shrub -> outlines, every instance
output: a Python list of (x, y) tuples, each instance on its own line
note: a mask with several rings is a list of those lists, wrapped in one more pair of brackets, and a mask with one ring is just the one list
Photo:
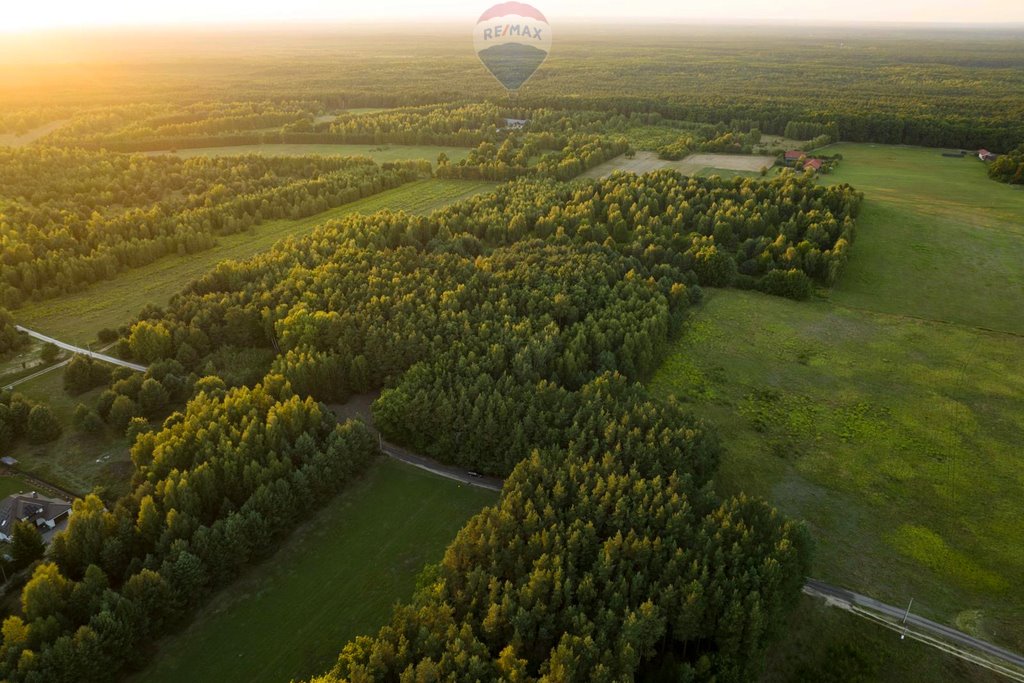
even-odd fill
[(38, 404), (31, 408), (28, 418), (26, 433), (30, 441), (37, 444), (52, 441), (59, 437), (62, 431), (59, 423), (48, 406), (44, 404)]

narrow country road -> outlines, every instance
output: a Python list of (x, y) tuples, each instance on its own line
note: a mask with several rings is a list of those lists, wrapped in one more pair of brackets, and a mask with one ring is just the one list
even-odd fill
[(352, 418), (362, 420), (378, 438), (381, 452), (394, 459), (445, 478), (469, 485), (493, 491), (500, 491), (503, 483), (502, 479), (477, 475), (467, 470), (443, 464), (383, 440), (374, 423), (371, 406), (381, 392), (377, 391), (350, 397), (344, 404), (335, 404), (330, 407), (338, 418), (343, 420)]
[(431, 459), (418, 455), (382, 440), (380, 442), (381, 451), (392, 458), (443, 477), (469, 485), (498, 492), (501, 491), (503, 480), (496, 478), (473, 474), (469, 471), (441, 464)]
[(68, 359), (43, 368), (36, 372), (21, 378), (3, 386), (3, 390), (10, 390), (17, 386), (65, 366), (70, 363), (70, 359)]
[(122, 367), (125, 367), (138, 372), (146, 372), (148, 367), (119, 359), (105, 354), (74, 346), (42, 334), (19, 325), (15, 325), (16, 329), (27, 334), (32, 337), (41, 341), (53, 344), (58, 347), (72, 352), (81, 355)]
[[(982, 652), (1003, 663), (1019, 669), (1018, 671), (1008, 671), (1000, 669), (999, 672), (1017, 680), (1024, 681), (1024, 658), (1020, 655), (960, 631), (909, 612), (909, 608), (895, 607), (866, 596), (813, 579), (807, 579), (803, 590), (808, 595), (825, 599), (831, 604), (851, 611), (860, 612), (867, 611), (897, 620), (896, 625), (907, 627), (907, 634), (913, 636), (923, 632), (943, 641)], [(946, 650), (952, 654), (959, 656), (956, 652)]]

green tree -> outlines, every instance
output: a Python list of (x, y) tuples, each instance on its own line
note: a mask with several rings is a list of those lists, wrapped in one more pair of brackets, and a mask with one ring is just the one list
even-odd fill
[(60, 354), (60, 349), (55, 345), (51, 343), (44, 343), (40, 352), (40, 357), (43, 362), (48, 364), (56, 361)]
[(108, 418), (108, 422), (117, 430), (123, 434), (132, 418), (142, 416), (137, 403), (129, 397), (124, 395), (118, 395), (114, 400), (110, 408)]
[(169, 394), (162, 384), (153, 378), (148, 378), (142, 382), (139, 392), (138, 401), (142, 414), (150, 418), (154, 418), (158, 416), (167, 409), (170, 399)]
[(16, 570), (29, 566), (33, 562), (43, 557), (45, 547), (42, 537), (35, 524), (27, 521), (20, 521), (15, 524), (11, 537), (11, 552)]
[(37, 444), (52, 441), (59, 437), (62, 431), (61, 426), (48, 406), (44, 404), (38, 404), (32, 407), (28, 417), (26, 433), (30, 441)]
[(166, 326), (161, 323), (153, 323), (144, 320), (135, 324), (128, 339), (128, 343), (133, 356), (147, 363), (172, 356), (173, 351), (172, 335)]

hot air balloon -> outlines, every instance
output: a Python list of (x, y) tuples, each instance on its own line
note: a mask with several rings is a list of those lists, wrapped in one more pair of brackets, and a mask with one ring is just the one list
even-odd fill
[(492, 6), (481, 15), (474, 30), (474, 46), (479, 57), (485, 66), (500, 83), (511, 92), (517, 91), (532, 75), (549, 54), (551, 43), (551, 29), (544, 15), (532, 6), (518, 2), (505, 2)]

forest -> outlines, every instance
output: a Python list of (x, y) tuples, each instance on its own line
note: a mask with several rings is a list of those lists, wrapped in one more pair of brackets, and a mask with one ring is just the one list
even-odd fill
[[(743, 121), (767, 134), (783, 135), (792, 122), (807, 131), (819, 127), (842, 140), (1008, 151), (1024, 140), (1021, 100), (1024, 89), (1024, 51), (1012, 30), (989, 30), (979, 34), (940, 28), (899, 31), (819, 28), (803, 37), (784, 27), (726, 30), (694, 26), (681, 33), (668, 27), (625, 26), (613, 33), (570, 31), (559, 38), (559, 48), (517, 97), (516, 106), (635, 115), (659, 114), (667, 119), (713, 124)], [(254, 136), (261, 125), (294, 126), (301, 136), (320, 113), (355, 107), (400, 107), (438, 103), (507, 102), (506, 96), (465, 45), (464, 34), (452, 28), (427, 35), (407, 29), (346, 35), (343, 41), (328, 28), (303, 34), (301, 55), (281, 47), (298, 38), (286, 30), (205, 36), (184, 61), (172, 36), (126, 35), (118, 42), (121, 58), (115, 62), (88, 38), (66, 41), (61, 49), (92, 68), (94, 79), (71, 78), (71, 67), (55, 66), (46, 54), (27, 55), (16, 68), (0, 69), (0, 131), (26, 127), (24, 121), (43, 122), (67, 118), (71, 112), (141, 103), (160, 104), (242, 103), (214, 117), (247, 122), (236, 128)], [(141, 126), (135, 142), (167, 133), (186, 138), (195, 134), (188, 120), (171, 119)], [(411, 37), (430, 59), (406, 58)], [(226, 61), (218, 50), (230, 49), (237, 59)], [(245, 102), (265, 103), (248, 110)]]
[(76, 501), (67, 530), (55, 538), (44, 561), (36, 567), (21, 596), (21, 615), (4, 619), (0, 649), (0, 671), (6, 681), (106, 681), (127, 667), (139, 666), (152, 652), (152, 644), (169, 630), (180, 626), (212, 592), (229, 581), (253, 560), (272, 552), (280, 538), (305, 516), (305, 510), (330, 498), (365, 467), (376, 452), (375, 442), (362, 424), (338, 424), (322, 405), (295, 395), (283, 379), (272, 375), (254, 387), (229, 390), (215, 377), (203, 378), (186, 408), (166, 419), (161, 430), (140, 435), (132, 448), (134, 491), (109, 507), (95, 494)]
[(1, 256), (0, 303), (12, 309), (27, 300), (53, 297), (171, 254), (189, 254), (212, 246), (218, 234), (242, 232), (265, 220), (308, 216), (412, 180), (429, 171), (429, 164), (406, 162), (378, 166), (368, 159), (313, 156), (282, 158), (256, 156), (184, 160), (171, 155), (146, 156), (45, 146), (0, 149), (0, 241), (5, 245)]
[[(522, 179), (423, 218), (386, 212), (328, 223), (301, 241), (289, 240), (245, 263), (223, 263), (177, 296), (166, 309), (151, 307), (119, 335), (118, 352), (149, 363), (146, 375), (116, 370), (95, 408), (82, 407), (82, 424), (104, 420), (133, 435), (134, 491), (107, 506), (92, 495), (77, 504), (71, 524), (22, 590), (22, 615), (6, 619), (0, 661), (9, 680), (102, 680), (105, 672), (142, 665), (154, 638), (188, 618), (189, 612), (295, 522), (295, 500), (329, 495), (365, 463), (375, 444), (355, 425), (334, 428), (320, 401), (343, 402), (350, 394), (386, 387), (372, 410), (386, 437), (458, 465), (509, 476), (501, 501), (469, 522), (414, 602), (400, 607), (380, 633), (347, 646), (331, 678), (387, 678), (417, 672), (488, 678), (506, 676), (613, 680), (645, 671), (661, 675), (742, 680), (755, 670), (761, 652), (798, 592), (811, 557), (805, 531), (758, 500), (716, 497), (708, 486), (721, 454), (714, 432), (675, 405), (652, 401), (637, 381), (652, 374), (704, 285), (751, 285), (794, 297), (835, 275), (846, 256), (860, 197), (847, 186), (824, 187), (791, 172), (769, 181), (688, 178), (666, 171), (568, 183), (540, 177)], [(68, 392), (82, 391), (107, 380), (85, 360), (64, 375)], [(251, 358), (246, 377), (219, 372), (217, 358)], [(158, 431), (145, 424), (169, 414)]]

